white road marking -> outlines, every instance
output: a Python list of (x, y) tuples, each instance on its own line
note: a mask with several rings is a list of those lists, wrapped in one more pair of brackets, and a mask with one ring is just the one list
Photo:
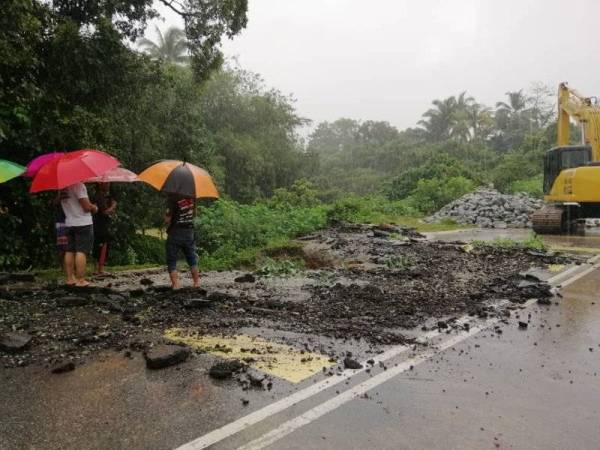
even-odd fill
[[(406, 370), (412, 365), (420, 364), (440, 352), (462, 341), (499, 322), (498, 318), (487, 319), (484, 325), (474, 327), (442, 342), (435, 350), (429, 350), (395, 366), (344, 392), (301, 415), (242, 447), (243, 450), (261, 448), (280, 439), (286, 435), (356, 397), (353, 393), (358, 389), (360, 395), (373, 387)], [(197, 450), (204, 449), (229, 437), (255, 424), (350, 378), (366, 370), (366, 363), (363, 362), (364, 369), (343, 371), (340, 376), (332, 377), (321, 381), (277, 401), (177, 448), (176, 450)], [(561, 283), (562, 288), (588, 274), (600, 266), (600, 264), (595, 264), (579, 273), (583, 265), (568, 269), (569, 273), (578, 272)], [(409, 350), (407, 346), (401, 345), (390, 349), (374, 358), (376, 364), (397, 356)], [(441, 334), (439, 330), (433, 330), (420, 336), (419, 340), (425, 339), (429, 340)], [(548, 283), (554, 286), (566, 271), (549, 279)], [(464, 316), (455, 321), (459, 323), (467, 323), (472, 319), (468, 316)], [(587, 264), (594, 263), (600, 259), (600, 254), (588, 260)], [(537, 301), (533, 299), (523, 304), (524, 308), (530, 306)], [(347, 395), (351, 397), (338, 404), (337, 398), (345, 399)], [(373, 380), (383, 380), (373, 384)], [(260, 446), (251, 448), (251, 444)], [(308, 418), (315, 416), (307, 422)], [(365, 389), (364, 386), (372, 386)]]
[[(348, 369), (343, 371), (340, 376), (330, 377), (294, 393), (287, 397), (266, 406), (235, 421), (228, 424), (184, 445), (180, 446), (177, 450), (198, 450), (206, 448), (244, 429), (261, 421), (321, 392), (322, 391), (345, 381), (353, 376), (366, 370), (366, 363), (363, 363), (363, 369), (352, 370)], [(401, 345), (392, 348), (372, 359), (377, 363), (382, 362), (399, 355), (410, 349), (408, 346)]]
[(379, 385), (404, 372), (432, 358), (440, 352), (465, 340), (496, 323), (501, 319), (494, 318), (486, 321), (483, 325), (475, 327), (458, 335), (454, 336), (439, 344), (437, 350), (429, 350), (388, 369), (328, 400), (300, 415), (284, 423), (278, 427), (258, 438), (238, 448), (238, 450), (256, 450), (264, 448), (276, 442), (296, 430), (308, 424)]

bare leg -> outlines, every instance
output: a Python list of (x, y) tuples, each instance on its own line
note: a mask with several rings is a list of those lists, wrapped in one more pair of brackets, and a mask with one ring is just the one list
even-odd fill
[(64, 267), (66, 278), (66, 283), (69, 285), (75, 285), (76, 281), (74, 273), (75, 273), (75, 254), (72, 252), (66, 252), (64, 256)]
[(85, 286), (90, 283), (85, 280), (86, 266), (86, 254), (78, 251), (75, 255), (75, 273), (77, 281), (77, 286)]
[(174, 290), (179, 289), (178, 271), (173, 271), (168, 273), (170, 274), (169, 275), (171, 282), (172, 287)]
[(107, 250), (108, 244), (104, 242), (101, 246), (100, 253), (97, 266), (97, 270), (98, 274), (102, 274), (104, 271), (104, 267), (107, 255)]
[(197, 267), (192, 267), (191, 269), (191, 273), (193, 281), (193, 286), (195, 287), (199, 287), (199, 277), (200, 279), (199, 271)]

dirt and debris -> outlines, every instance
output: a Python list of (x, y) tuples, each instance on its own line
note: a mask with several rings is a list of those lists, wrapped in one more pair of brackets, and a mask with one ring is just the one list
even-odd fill
[[(544, 252), (478, 246), (465, 252), (465, 242), (431, 242), (412, 229), (391, 225), (351, 225), (340, 223), (334, 227), (302, 238), (294, 253), (309, 259), (311, 269), (286, 277), (265, 277), (243, 272), (211, 272), (203, 274), (203, 288), (171, 291), (166, 284), (166, 275), (163, 269), (115, 274), (97, 281), (95, 287), (77, 288), (12, 280), (0, 288), (0, 367), (8, 368), (36, 364), (51, 368), (59, 361), (80, 365), (104, 350), (145, 352), (147, 361), (162, 361), (159, 351), (166, 342), (162, 333), (173, 327), (194, 329), (198, 333), (232, 335), (248, 329), (265, 329), (305, 336), (321, 336), (342, 341), (360, 340), (372, 346), (413, 342), (406, 332), (414, 328), (464, 328), (455, 318), (466, 313), (480, 317), (505, 316), (505, 304), (520, 304), (533, 297), (551, 305), (553, 294), (546, 282), (523, 275), (531, 269), (549, 264), (566, 264), (572, 261), (569, 257)], [(13, 333), (29, 335), (27, 342), (14, 353), (4, 337)], [(334, 353), (313, 342), (310, 348), (342, 363), (345, 355)], [(227, 360), (211, 370), (211, 376), (225, 375), (232, 362)], [(183, 347), (167, 346), (178, 353), (174, 360), (181, 362), (190, 355)], [(244, 361), (228, 373), (243, 373)], [(293, 338), (288, 344), (301, 346), (303, 341)], [(249, 376), (243, 375), (249, 387), (256, 384)]]

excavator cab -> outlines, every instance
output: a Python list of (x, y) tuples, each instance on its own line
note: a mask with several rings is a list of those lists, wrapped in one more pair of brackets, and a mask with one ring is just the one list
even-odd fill
[(556, 179), (562, 170), (589, 165), (592, 160), (592, 150), (591, 146), (581, 145), (576, 146), (566, 146), (556, 147), (548, 151), (545, 156), (544, 163), (544, 182), (543, 186), (545, 195), (549, 194)]

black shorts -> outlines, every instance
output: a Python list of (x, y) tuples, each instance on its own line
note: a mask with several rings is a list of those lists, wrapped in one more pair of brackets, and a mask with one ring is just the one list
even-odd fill
[(74, 253), (78, 252), (88, 254), (92, 251), (94, 240), (93, 227), (91, 224), (86, 226), (82, 226), (68, 227), (67, 232), (68, 237), (67, 252)]

